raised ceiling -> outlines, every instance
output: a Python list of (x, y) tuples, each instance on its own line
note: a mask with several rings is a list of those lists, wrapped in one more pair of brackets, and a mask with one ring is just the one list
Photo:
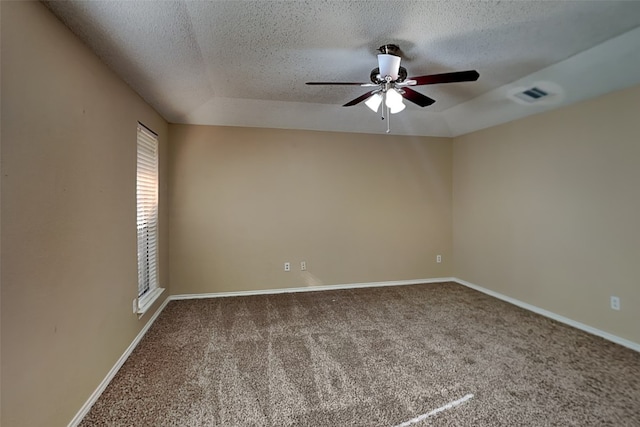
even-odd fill
[[(636, 1), (320, 1), (84, 1), (44, 2), (78, 36), (125, 81), (171, 123), (226, 125), (378, 133), (386, 130), (379, 117), (362, 104), (347, 108), (340, 105), (368, 91), (361, 87), (306, 86), (306, 81), (367, 81), (372, 68), (377, 67), (376, 48), (385, 43), (398, 43), (404, 54), (402, 64), (411, 76), (471, 69), (480, 71), (478, 82), (417, 87), (419, 91), (438, 101), (425, 109), (409, 103), (403, 112), (390, 118), (393, 134), (455, 136), (640, 83), (640, 2)], [(536, 85), (543, 85), (553, 95), (542, 103), (527, 106), (513, 100), (510, 93)]]

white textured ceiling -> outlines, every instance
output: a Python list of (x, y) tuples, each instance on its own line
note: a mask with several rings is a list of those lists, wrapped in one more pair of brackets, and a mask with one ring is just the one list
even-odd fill
[[(306, 86), (306, 81), (368, 81), (370, 71), (377, 66), (376, 49), (385, 43), (399, 44), (409, 76), (473, 69), (481, 73), (478, 81), (415, 88), (438, 102), (424, 109), (409, 103), (405, 111), (392, 117), (392, 134), (454, 136), (640, 83), (640, 1), (319, 1), (127, 1), (45, 1), (46, 5), (106, 63), (162, 115), (172, 123), (210, 124), (379, 133), (385, 130), (378, 117), (362, 104), (352, 107), (340, 106), (368, 90), (357, 86)], [(520, 105), (508, 97), (510, 91), (540, 83), (555, 92), (548, 103), (534, 106)]]

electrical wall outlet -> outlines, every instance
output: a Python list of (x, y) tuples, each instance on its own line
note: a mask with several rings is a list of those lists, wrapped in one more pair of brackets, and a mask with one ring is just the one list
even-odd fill
[(441, 255), (437, 255), (436, 257), (436, 261), (437, 263), (441, 263), (442, 261), (442, 257)]
[(291, 266), (289, 262), (285, 262), (284, 265), (284, 270), (285, 272), (289, 272), (291, 270)]
[(300, 270), (302, 271), (306, 271), (306, 261), (301, 261), (300, 266)]
[(620, 298), (616, 296), (611, 296), (610, 299), (610, 303), (611, 309), (616, 310), (620, 310)]

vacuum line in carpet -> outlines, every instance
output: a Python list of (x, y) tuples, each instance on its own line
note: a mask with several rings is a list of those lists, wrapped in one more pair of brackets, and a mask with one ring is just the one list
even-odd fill
[(450, 409), (459, 405), (467, 401), (472, 398), (473, 398), (474, 394), (468, 394), (463, 397), (457, 400), (451, 402), (441, 407), (424, 414), (395, 426), (396, 427), (407, 427), (415, 423), (422, 421), (427, 418), (435, 415), (443, 411)]

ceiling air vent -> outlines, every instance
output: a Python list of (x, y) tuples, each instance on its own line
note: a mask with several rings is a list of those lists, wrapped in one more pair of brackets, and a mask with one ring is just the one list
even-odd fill
[(533, 103), (538, 101), (549, 95), (549, 93), (537, 87), (532, 87), (532, 88), (513, 94), (513, 96), (519, 99), (528, 103)]

